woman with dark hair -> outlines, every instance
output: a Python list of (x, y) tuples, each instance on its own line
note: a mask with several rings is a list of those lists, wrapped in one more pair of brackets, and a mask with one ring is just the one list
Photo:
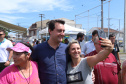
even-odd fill
[(7, 50), (13, 50), (13, 56), (14, 64), (5, 68), (0, 74), (0, 84), (40, 84), (40, 82), (38, 74), (38, 67), (36, 62), (30, 60), (30, 56), (33, 50), (32, 46), (28, 43), (20, 42), (22, 43), (18, 43), (13, 47)]
[(113, 49), (113, 48), (112, 44), (110, 40), (101, 38), (102, 40), (96, 42), (99, 44), (106, 46), (106, 47), (97, 54), (93, 56), (85, 57), (87, 58), (82, 58), (80, 57), (81, 51), (81, 49), (79, 43), (76, 41), (74, 41), (70, 42), (67, 48), (67, 52), (69, 56), (70, 59), (68, 65), (67, 75), (67, 79), (68, 83), (73, 84), (93, 84), (92, 77), (92, 70), (93, 66), (97, 64), (99, 62), (105, 59), (110, 54)]

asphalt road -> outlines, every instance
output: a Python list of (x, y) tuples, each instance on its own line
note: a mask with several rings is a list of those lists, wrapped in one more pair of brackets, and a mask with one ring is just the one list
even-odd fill
[(121, 62), (121, 65), (125, 59), (126, 61), (126, 53), (119, 53), (120, 58)]

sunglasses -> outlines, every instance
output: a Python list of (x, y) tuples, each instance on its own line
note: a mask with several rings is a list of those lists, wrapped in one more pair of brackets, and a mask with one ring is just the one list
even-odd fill
[(4, 34), (0, 34), (0, 36), (2, 35)]

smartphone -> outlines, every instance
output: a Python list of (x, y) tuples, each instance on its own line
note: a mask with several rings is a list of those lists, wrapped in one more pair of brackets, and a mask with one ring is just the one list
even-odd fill
[[(96, 31), (98, 31), (98, 35), (100, 41), (101, 40), (100, 37), (105, 38), (105, 32), (101, 29)], [(107, 46), (103, 46), (101, 44), (101, 47), (103, 47), (103, 48)]]
[(105, 38), (105, 32), (102, 30), (97, 30), (98, 31), (98, 35), (99, 39), (100, 37)]

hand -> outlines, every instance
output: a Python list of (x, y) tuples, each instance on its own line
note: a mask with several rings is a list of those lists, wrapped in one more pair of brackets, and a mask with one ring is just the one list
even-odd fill
[(111, 51), (113, 50), (113, 46), (110, 40), (108, 39), (100, 38), (101, 40), (100, 39), (100, 44), (103, 46), (107, 46), (102, 49), (105, 49)]
[(120, 67), (121, 66), (121, 62), (119, 62)]
[(93, 70), (92, 73), (92, 81), (95, 82), (95, 76)]
[(3, 65), (8, 66), (10, 65), (10, 62), (9, 61), (5, 61), (7, 62)]

